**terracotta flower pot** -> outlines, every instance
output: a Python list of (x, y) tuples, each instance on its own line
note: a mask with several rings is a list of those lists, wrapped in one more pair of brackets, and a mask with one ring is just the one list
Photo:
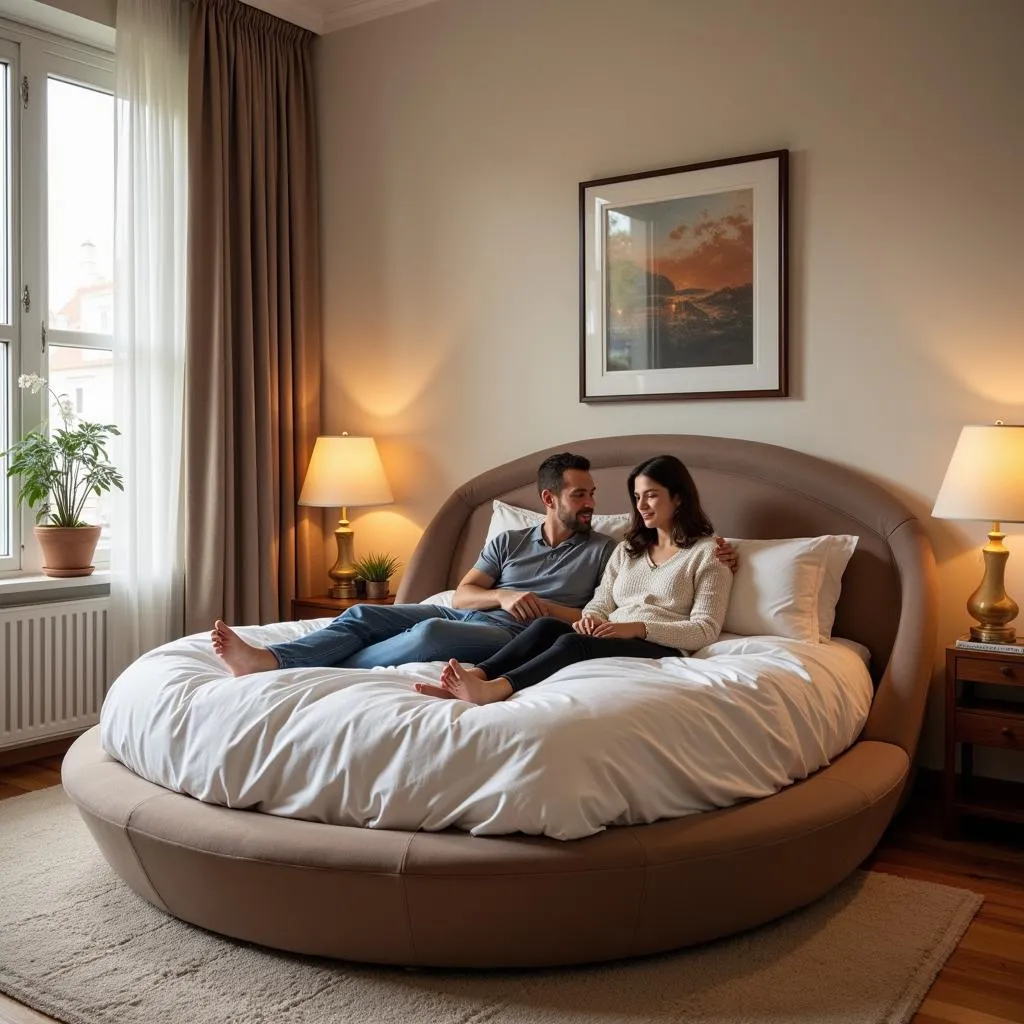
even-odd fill
[(386, 580), (382, 581), (366, 581), (366, 596), (370, 599), (381, 599), (387, 597), (389, 593), (389, 581)]
[(41, 526), (34, 526), (34, 534), (42, 549), (44, 564), (41, 571), (47, 576), (65, 578), (91, 575), (95, 569), (92, 560), (101, 532), (101, 526), (87, 526), (68, 528)]

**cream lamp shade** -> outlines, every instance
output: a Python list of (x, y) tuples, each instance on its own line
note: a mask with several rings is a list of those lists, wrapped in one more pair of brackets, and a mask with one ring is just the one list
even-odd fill
[(343, 434), (339, 436), (321, 436), (317, 438), (299, 498), (299, 505), (342, 508), (342, 515), (334, 532), (337, 546), (337, 560), (328, 573), (333, 583), (327, 592), (331, 598), (350, 600), (356, 597), (356, 570), (354, 566), (354, 534), (347, 517), (347, 508), (394, 503), (393, 498), (376, 445), (373, 438)]
[(935, 518), (1013, 522), (1024, 522), (1024, 425), (969, 425), (963, 427), (935, 502), (932, 514)]
[(1002, 542), (1005, 536), (1000, 529), (1000, 522), (1024, 522), (1024, 426), (998, 423), (994, 425), (969, 425), (963, 427), (931, 513), (937, 518), (988, 521), (992, 524), (987, 543), (982, 549), (985, 569), (983, 581), (967, 602), (968, 613), (979, 623), (970, 630), (971, 639), (992, 643), (1012, 643), (1015, 639), (1015, 629), (1009, 625), (1017, 616), (1019, 606), (1004, 591), (1004, 574), (1009, 552)]
[(343, 435), (339, 436), (321, 436), (317, 438), (299, 499), (299, 505), (341, 508), (391, 504), (394, 499), (373, 437)]

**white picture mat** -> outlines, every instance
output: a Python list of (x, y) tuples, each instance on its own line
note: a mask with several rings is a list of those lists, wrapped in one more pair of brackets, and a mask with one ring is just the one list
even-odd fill
[[(772, 158), (587, 187), (583, 206), (585, 395), (589, 398), (605, 396), (621, 397), (699, 392), (768, 391), (780, 389), (780, 244), (781, 233), (779, 191), (780, 161)], [(605, 263), (604, 209), (712, 194), (740, 189), (753, 190), (754, 264), (754, 353), (752, 365), (738, 365), (609, 372), (606, 368), (607, 357), (603, 268)]]

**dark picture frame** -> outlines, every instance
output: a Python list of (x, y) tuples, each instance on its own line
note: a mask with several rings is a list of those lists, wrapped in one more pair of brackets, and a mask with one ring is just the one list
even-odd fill
[(579, 186), (580, 246), (580, 402), (588, 403), (654, 400), (786, 397), (788, 393), (788, 284), (787, 263), (788, 149), (582, 182)]

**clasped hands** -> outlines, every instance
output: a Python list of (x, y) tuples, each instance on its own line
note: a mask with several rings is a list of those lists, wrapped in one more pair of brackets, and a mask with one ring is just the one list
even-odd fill
[(601, 619), (585, 616), (573, 623), (573, 629), (579, 634), (601, 638), (632, 639), (643, 639), (648, 634), (645, 625), (639, 622), (611, 622)]
[(534, 593), (502, 589), (498, 595), (499, 604), (502, 609), (510, 614), (519, 622), (529, 622), (549, 614), (548, 602)]

